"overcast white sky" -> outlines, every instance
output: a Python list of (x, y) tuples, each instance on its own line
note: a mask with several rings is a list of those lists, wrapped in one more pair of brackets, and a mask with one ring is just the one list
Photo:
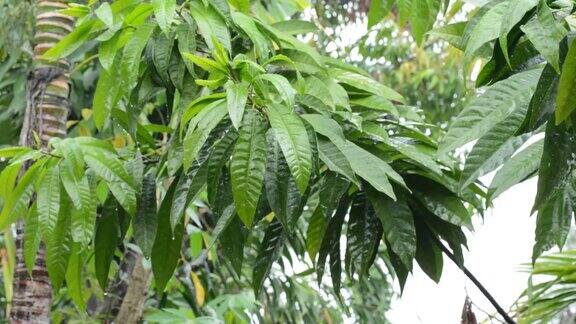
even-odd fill
[[(478, 218), (475, 223), (475, 232), (468, 235), (469, 251), (465, 256), (465, 265), (491, 293), (494, 297), (505, 309), (509, 309), (519, 295), (526, 288), (528, 275), (520, 270), (521, 264), (529, 262), (534, 241), (535, 215), (529, 216), (536, 191), (537, 178), (533, 179), (512, 188), (497, 198), (492, 209), (488, 210), (483, 221)], [(394, 302), (389, 317), (392, 323), (422, 323), (431, 324), (460, 323), (460, 316), (465, 297), (467, 292), (473, 302), (486, 312), (495, 313), (495, 310), (474, 285), (450, 260), (445, 257), (442, 278), (439, 284), (434, 283), (416, 266), (412, 277), (408, 279), (403, 296)], [(476, 318), (480, 321), (488, 317), (475, 307)]]

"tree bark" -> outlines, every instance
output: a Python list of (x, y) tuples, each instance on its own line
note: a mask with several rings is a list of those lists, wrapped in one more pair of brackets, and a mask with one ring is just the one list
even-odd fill
[[(65, 136), (68, 112), (69, 78), (69, 65), (67, 61), (63, 60), (52, 62), (42, 59), (41, 55), (49, 49), (72, 30), (74, 22), (73, 18), (56, 12), (56, 11), (67, 7), (66, 0), (53, 0), (49, 1), (39, 0), (37, 4), (37, 9), (33, 67), (28, 78), (27, 89), (27, 104), (24, 122), (20, 137), (20, 146), (36, 146), (36, 135), (40, 141), (40, 146), (45, 149), (52, 138)], [(24, 224), (21, 219), (17, 224), (16, 245), (17, 249), (16, 254), (17, 259), (14, 278), (14, 294), (10, 317), (12, 323), (48, 323), (50, 319), (50, 312), (52, 297), (52, 290), (45, 264), (45, 248), (41, 244), (31, 278), (27, 271), (24, 263), (23, 252), (23, 242)]]
[(145, 303), (147, 299), (147, 293), (151, 278), (151, 271), (143, 266), (142, 260), (143, 258), (141, 254), (138, 254), (134, 268), (131, 275), (131, 280), (127, 291), (115, 321), (117, 323), (133, 324), (138, 323), (142, 316), (143, 315)]

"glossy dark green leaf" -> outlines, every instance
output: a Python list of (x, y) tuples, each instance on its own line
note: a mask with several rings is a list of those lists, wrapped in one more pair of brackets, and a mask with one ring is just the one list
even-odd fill
[(471, 215), (462, 202), (456, 195), (441, 185), (433, 181), (431, 181), (422, 177), (410, 177), (408, 180), (410, 187), (413, 191), (414, 196), (432, 213), (436, 215), (440, 218), (452, 224), (459, 226), (465, 226), (472, 229)]
[[(142, 53), (156, 26), (151, 23), (145, 23), (136, 29), (126, 44), (123, 50), (120, 66), (121, 73), (120, 76), (125, 88), (124, 91), (127, 92), (135, 87), (138, 82), (138, 76)], [(111, 87), (118, 87), (118, 85), (116, 84)]]
[(324, 273), (326, 260), (330, 252), (332, 247), (339, 243), (344, 219), (348, 211), (349, 204), (349, 200), (347, 196), (345, 196), (339, 200), (338, 207), (335, 214), (330, 218), (323, 238), (318, 255), (318, 260), (316, 265), (317, 277), (318, 282), (321, 282)]
[(404, 288), (407, 278), (409, 271), (410, 271), (405, 265), (397, 254), (393, 251), (390, 243), (386, 240), (385, 240), (388, 256), (400, 285), (401, 291), (402, 292)]
[(180, 218), (175, 227), (171, 226), (171, 210), (177, 185), (177, 181), (173, 181), (162, 201), (158, 213), (158, 227), (151, 253), (152, 270), (154, 275), (157, 291), (163, 292), (168, 282), (173, 275), (180, 258), (182, 246), (182, 240), (184, 232), (184, 218)]
[(576, 105), (573, 99), (576, 93), (576, 41), (570, 38), (569, 43), (568, 51), (563, 62), (558, 88), (558, 92), (556, 102), (557, 107), (555, 113), (557, 125), (558, 124), (564, 121), (572, 112), (576, 107)]
[(133, 220), (134, 238), (137, 244), (146, 258), (150, 257), (157, 232), (158, 222), (156, 191), (156, 172), (149, 171), (144, 177), (142, 191), (138, 198), (137, 211)]
[(537, 6), (539, 0), (511, 0), (509, 4), (504, 13), (504, 17), (507, 19), (502, 19), (501, 22), (499, 40), (504, 56), (508, 63), (510, 63), (510, 60), (508, 50), (508, 35), (512, 30), (523, 18), (527, 13)]
[(94, 242), (95, 258), (95, 273), (101, 288), (105, 290), (107, 286), (110, 267), (116, 248), (120, 241), (119, 210), (119, 206), (116, 200), (110, 195), (102, 207), (101, 215), (97, 220), (96, 230)]
[(252, 280), (252, 286), (257, 297), (263, 285), (263, 284), (269, 273), (273, 263), (278, 259), (285, 240), (285, 235), (283, 227), (277, 220), (268, 225), (263, 239), (260, 245), (253, 271)]
[(235, 142), (238, 137), (238, 132), (234, 131), (229, 131), (226, 135), (215, 144), (211, 150), (209, 158), (207, 162), (207, 189), (208, 201), (211, 205), (215, 205), (219, 199), (219, 189), (218, 185), (222, 174), (222, 170), (229, 162), (233, 151)]
[(338, 148), (338, 147), (331, 142), (327, 140), (319, 138), (318, 141), (318, 147), (319, 155), (320, 159), (324, 162), (331, 171), (336, 172), (344, 176), (349, 180), (359, 186), (359, 182), (355, 175), (350, 163), (346, 157)]
[(289, 231), (293, 228), (298, 217), (302, 211), (302, 198), (298, 188), (294, 179), (291, 175), (289, 167), (273, 132), (269, 131), (267, 134), (267, 141), (268, 151), (267, 164), (265, 176), (265, 186), (267, 199), (271, 208), (275, 215), (285, 228)]
[(532, 258), (533, 262), (544, 252), (556, 245), (561, 249), (564, 245), (570, 229), (573, 209), (572, 208), (571, 199), (569, 189), (563, 192), (558, 194), (546, 202), (538, 211), (535, 234), (536, 240), (533, 250)]
[(478, 140), (466, 158), (464, 169), (461, 178), (461, 187), (466, 187), (480, 177), (492, 171), (510, 158), (514, 153), (531, 135), (531, 133), (525, 134), (518, 136), (514, 136), (525, 118), (528, 103), (526, 102), (520, 106), (505, 119), (497, 124), (486, 134)]
[(68, 196), (62, 195), (59, 204), (61, 207), (57, 216), (53, 229), (49, 232), (50, 236), (45, 236), (44, 240), (46, 244), (46, 265), (52, 286), (56, 292), (58, 291), (64, 281), (67, 268), (70, 257), (72, 244), (70, 228), (70, 212), (72, 204)]
[[(219, 241), (222, 247), (223, 253), (236, 272), (240, 277), (244, 255), (244, 246), (246, 238), (246, 231), (244, 226), (238, 217), (233, 213), (231, 213), (232, 217), (230, 217), (228, 225), (223, 228), (222, 233), (219, 237)], [(256, 262), (266, 262), (260, 259), (260, 253)], [(264, 278), (259, 280), (265, 280), (266, 274), (264, 274)], [(254, 268), (255, 273), (256, 275), (256, 268)], [(275, 260), (267, 260), (272, 262)], [(254, 280), (253, 284), (257, 282)], [(220, 218), (227, 215), (223, 215)]]
[(527, 147), (523, 150), (519, 152), (503, 164), (502, 168), (496, 173), (488, 189), (488, 196), (490, 200), (492, 200), (506, 190), (511, 187), (527, 178), (531, 175), (535, 174), (539, 167), (545, 141), (541, 140)]
[(540, 68), (516, 74), (505, 80), (498, 82), (487, 88), (485, 92), (472, 100), (456, 118), (452, 123), (448, 131), (442, 140), (439, 149), (439, 155), (443, 155), (463, 145), (488, 133), (493, 126), (505, 119), (519, 106), (528, 103), (536, 86), (541, 72)]
[(439, 282), (442, 273), (443, 263), (443, 259), (442, 252), (436, 243), (436, 239), (427, 227), (426, 225), (420, 222), (416, 222), (417, 244), (416, 259), (420, 267), (430, 278), (436, 282)]
[(369, 199), (377, 215), (381, 222), (384, 232), (385, 237), (391, 249), (408, 270), (412, 270), (412, 262), (416, 253), (416, 232), (412, 213), (406, 202), (402, 199), (394, 201), (387, 196), (375, 191), (371, 188), (367, 188)]
[(315, 263), (317, 254), (319, 252), (326, 228), (326, 223), (324, 214), (322, 209), (318, 208), (314, 212), (310, 218), (308, 224), (306, 235), (306, 250), (311, 260)]
[(559, 42), (563, 39), (567, 32), (560, 22), (556, 20), (551, 10), (546, 3), (546, 1), (540, 1), (537, 12), (528, 22), (521, 27), (526, 36), (534, 46), (542, 55), (547, 60), (548, 64), (552, 65), (557, 72), (560, 72), (559, 53)]
[(239, 131), (239, 136), (233, 152), (230, 168), (232, 183), (233, 194), (237, 212), (240, 218), (247, 227), (251, 226), (264, 182), (266, 163), (266, 126), (262, 118), (255, 111), (249, 110), (244, 117), (243, 124)]
[(547, 123), (543, 152), (538, 175), (538, 187), (533, 209), (533, 211), (538, 210), (562, 192), (569, 181), (575, 163), (576, 153), (576, 134), (573, 128), (565, 123), (556, 126), (553, 118)]
[(163, 33), (159, 33), (154, 40), (152, 48), (152, 59), (155, 67), (163, 82), (167, 84), (170, 82), (169, 71), (170, 60), (171, 58), (174, 45), (174, 33), (167, 34)]
[(558, 90), (559, 76), (551, 65), (547, 64), (543, 70), (534, 93), (531, 99), (526, 117), (522, 125), (519, 130), (519, 132), (526, 132), (535, 130), (541, 126), (553, 115), (556, 108), (556, 95)]

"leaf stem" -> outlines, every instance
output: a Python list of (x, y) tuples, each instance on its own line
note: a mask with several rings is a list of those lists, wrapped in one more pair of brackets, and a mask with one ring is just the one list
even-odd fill
[(436, 243), (443, 252), (461, 269), (464, 273), (476, 286), (494, 307), (497, 311), (504, 319), (506, 323), (511, 324), (517, 324), (508, 314), (498, 303), (494, 298), (488, 291), (469, 270), (463, 265), (459, 265), (453, 253), (444, 246), (440, 240), (436, 237), (434, 237)]

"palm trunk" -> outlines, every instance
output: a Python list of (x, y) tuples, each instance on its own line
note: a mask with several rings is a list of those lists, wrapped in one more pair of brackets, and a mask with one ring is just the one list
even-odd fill
[[(46, 148), (50, 138), (65, 136), (68, 111), (69, 79), (69, 64), (64, 60), (52, 63), (39, 57), (72, 30), (74, 21), (71, 17), (55, 12), (67, 7), (66, 0), (38, 0), (37, 9), (33, 68), (28, 78), (27, 91), (27, 104), (24, 123), (20, 137), (20, 145), (27, 146), (36, 146), (36, 134), (40, 140), (41, 147)], [(10, 317), (12, 323), (48, 323), (50, 318), (52, 290), (45, 264), (45, 249), (43, 244), (40, 248), (31, 278), (25, 267), (23, 255), (23, 242), (24, 224), (20, 220), (17, 225), (16, 248), (17, 263), (15, 268), (14, 285), (14, 294)]]

